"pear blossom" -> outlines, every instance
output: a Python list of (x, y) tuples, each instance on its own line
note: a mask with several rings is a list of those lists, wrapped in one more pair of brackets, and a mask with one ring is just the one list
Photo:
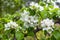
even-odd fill
[(38, 3), (32, 2), (30, 4), (30, 8), (33, 9), (35, 8), (33, 7), (38, 8), (39, 8), (40, 5)]
[(5, 30), (9, 30), (10, 28), (14, 28), (14, 29), (19, 25), (15, 23), (17, 22), (10, 21), (9, 23), (5, 24)]
[(56, 0), (56, 2), (60, 2), (60, 0)]
[(37, 7), (41, 6), (37, 3), (35, 3), (35, 7), (39, 8)]
[(39, 8), (40, 11), (44, 10), (43, 6), (41, 6), (37, 3), (33, 2), (30, 3), (30, 7), (31, 9), (38, 8)]
[(59, 8), (58, 4), (57, 6), (55, 2), (54, 1), (53, 5), (54, 3), (54, 8)]
[(9, 30), (10, 28), (10, 23), (6, 23), (8, 24), (5, 24), (5, 30)]
[(51, 0), (47, 0), (48, 4), (50, 1)]
[[(54, 24), (53, 20), (51, 20), (47, 18), (48, 19), (43, 19), (45, 20), (41, 21), (41, 25), (43, 29), (44, 30), (48, 31), (50, 34), (52, 30), (53, 32)], [(49, 31), (50, 29), (50, 33)]]
[(54, 25), (54, 24), (53, 20), (49, 20), (48, 17), (46, 20), (45, 18), (42, 22), (41, 20), (41, 25), (44, 26), (45, 26), (49, 27)]
[(24, 23), (24, 26), (27, 28), (36, 26), (38, 21), (36, 16), (29, 16), (30, 13), (26, 11), (22, 13), (21, 16), (20, 21), (21, 19)]
[(41, 5), (39, 10), (41, 11), (44, 10), (44, 7), (42, 6)]
[(28, 19), (24, 24), (27, 24), (23, 26), (27, 26), (28, 29), (28, 26), (31, 27), (33, 27), (37, 25), (38, 20), (33, 17), (35, 16), (29, 16)]
[(35, 6), (35, 2), (31, 2), (30, 5), (31, 6)]
[(49, 33), (51, 33), (53, 31), (52, 27), (46, 27), (42, 29), (45, 30)]
[(25, 9), (23, 13), (21, 13), (21, 17), (20, 20), (25, 21), (29, 20), (28, 19), (28, 17), (30, 13), (27, 11)]
[(56, 2), (60, 3), (60, 0), (55, 0), (57, 1), (53, 2), (54, 8), (59, 8), (59, 7), (56, 3)]

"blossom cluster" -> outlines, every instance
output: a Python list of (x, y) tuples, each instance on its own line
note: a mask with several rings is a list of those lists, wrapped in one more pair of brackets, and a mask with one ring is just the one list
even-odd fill
[(30, 13), (27, 11), (25, 9), (23, 13), (21, 13), (21, 16), (20, 21), (21, 19), (24, 23), (24, 26), (27, 28), (36, 26), (38, 21), (37, 17), (33, 16), (29, 16)]
[(44, 10), (43, 6), (41, 6), (37, 3), (33, 2), (30, 3), (30, 8), (32, 9), (37, 8), (41, 11)]
[(54, 27), (54, 23), (53, 20), (51, 20), (47, 18), (48, 19), (43, 19), (45, 20), (41, 21), (41, 25), (43, 29), (44, 30), (45, 30), (50, 33), (52, 32)]
[(18, 25), (16, 22), (10, 21), (9, 23), (5, 24), (5, 30), (9, 30), (11, 28), (15, 29), (19, 26)]

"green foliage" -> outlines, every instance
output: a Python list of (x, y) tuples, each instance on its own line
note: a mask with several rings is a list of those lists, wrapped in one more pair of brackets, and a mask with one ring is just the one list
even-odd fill
[[(23, 1), (23, 0), (0, 0), (0, 3), (1, 5), (0, 5), (0, 40), (13, 40), (13, 39), (16, 39), (16, 40), (34, 40), (36, 38), (37, 40), (60, 40), (60, 26), (56, 27), (54, 23), (54, 27), (53, 30), (51, 34), (45, 31), (43, 31), (43, 28), (41, 27), (41, 21), (47, 18), (49, 18), (49, 19), (53, 19), (55, 23), (56, 22), (56, 19), (58, 21), (60, 20), (60, 9), (59, 8), (54, 8), (53, 3), (50, 1), (50, 2), (47, 2), (47, 0), (45, 1), (44, 0), (39, 0), (38, 3), (36, 3), (36, 5), (35, 4), (32, 6), (31, 5), (28, 5), (25, 1), (25, 0)], [(34, 26), (27, 26), (29, 24), (30, 25), (30, 24), (35, 24), (35, 23), (33, 23), (33, 21), (36, 22), (35, 20), (35, 18), (37, 18), (38, 22), (36, 23), (37, 24), (36, 26), (35, 25)], [(27, 16), (27, 14), (24, 16), (23, 12), (24, 13), (24, 10), (29, 12), (30, 14)], [(25, 18), (26, 19), (20, 20), (21, 17), (21, 14), (23, 14), (23, 18)], [(5, 27), (7, 27), (7, 29), (10, 27), (10, 29), (9, 30), (5, 30)], [(32, 21), (30, 21), (30, 18), (28, 18), (28, 17), (32, 17), (32, 19), (31, 19)], [(25, 24), (26, 26), (24, 26), (24, 23), (27, 23), (27, 25)], [(25, 20), (28, 20), (29, 23), (27, 23), (27, 21), (25, 21)], [(18, 26), (16, 28), (14, 27), (16, 25)], [(27, 16), (27, 18), (24, 17)], [(35, 18), (33, 18), (33, 15)], [(27, 26), (28, 28), (25, 27)], [(28, 6), (26, 6), (27, 4)], [(13, 21), (12, 23), (11, 21)], [(11, 27), (13, 27), (12, 29)], [(32, 1), (35, 1), (35, 0)], [(44, 7), (42, 8), (42, 7)], [(60, 24), (58, 23), (58, 24)], [(27, 1), (27, 0), (26, 1)], [(53, 1), (54, 1), (54, 0)], [(35, 6), (36, 6), (36, 7)], [(40, 8), (41, 7), (41, 8)], [(36, 17), (35, 16), (36, 16)], [(23, 21), (24, 20), (24, 21)], [(31, 23), (30, 22), (31, 22)], [(30, 24), (29, 24), (30, 23)], [(18, 25), (17, 24), (18, 24)], [(38, 28), (37, 28), (38, 27)]]
[(53, 34), (56, 39), (57, 40), (59, 40), (60, 38), (60, 32), (57, 30), (53, 32)]
[(16, 35), (17, 40), (23, 40), (24, 38), (24, 34), (20, 32), (16, 32), (15, 37)]

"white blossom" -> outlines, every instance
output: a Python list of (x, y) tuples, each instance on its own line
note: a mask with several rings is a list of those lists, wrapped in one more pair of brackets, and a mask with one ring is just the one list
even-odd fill
[(35, 3), (35, 7), (39, 8), (37, 7), (41, 6), (37, 3)]
[(54, 8), (59, 8), (58, 4), (57, 6), (55, 2), (54, 1), (53, 5), (54, 3)]
[(30, 5), (31, 6), (35, 6), (35, 2), (31, 2)]
[(36, 25), (37, 25), (38, 20), (33, 17), (35, 16), (28, 16), (27, 19), (24, 24), (26, 24), (23, 26), (27, 26), (28, 29), (28, 26), (33, 27)]
[(44, 10), (44, 7), (39, 5), (38, 3), (32, 2), (30, 4), (30, 8), (32, 9), (37, 8), (41, 11)]
[[(43, 21), (41, 21), (41, 25), (44, 31), (45, 30), (48, 31), (49, 33), (51, 33), (51, 31), (53, 31), (53, 28), (54, 28), (54, 23), (53, 20), (51, 20), (47, 18), (47, 19), (45, 19)], [(50, 32), (49, 31), (50, 31)]]
[(42, 29), (45, 30), (49, 33), (51, 33), (53, 31), (52, 27), (46, 27)]
[(35, 8), (33, 7), (38, 8), (39, 8), (40, 5), (38, 3), (32, 2), (30, 4), (30, 8), (33, 9)]
[(41, 24), (44, 24), (44, 26), (48, 26), (49, 27), (54, 25), (54, 24), (53, 20), (49, 20), (48, 17), (46, 20), (45, 18), (42, 22), (41, 20)]
[(36, 26), (38, 21), (37, 17), (33, 16), (29, 16), (30, 13), (26, 11), (22, 13), (21, 16), (20, 21), (21, 19), (24, 23), (24, 26), (27, 28)]
[(51, 0), (47, 0), (48, 4), (50, 1)]
[(54, 6), (54, 8), (59, 8), (59, 7), (56, 3), (56, 2), (60, 3), (60, 0), (55, 0), (57, 1), (52, 2)]
[(5, 24), (5, 30), (9, 30), (10, 28), (10, 23), (6, 23), (8, 24)]
[(25, 12), (21, 13), (21, 17), (20, 20), (25, 21), (27, 21), (28, 20), (29, 12), (25, 10), (23, 11)]
[(41, 11), (44, 10), (44, 7), (42, 6), (41, 5), (39, 10)]
[(10, 28), (14, 28), (14, 29), (19, 25), (15, 23), (17, 22), (10, 21), (9, 23), (5, 24), (5, 30), (9, 30)]
[(60, 2), (60, 0), (56, 0), (56, 2)]

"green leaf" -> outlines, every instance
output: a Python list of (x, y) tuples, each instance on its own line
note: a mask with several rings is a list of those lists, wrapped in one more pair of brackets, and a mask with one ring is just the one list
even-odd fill
[(0, 34), (0, 38), (4, 37), (2, 36), (4, 35)]
[(39, 14), (41, 14), (41, 16), (43, 19), (48, 17), (49, 13), (47, 11), (43, 11)]
[(30, 32), (29, 31), (28, 36), (34, 36), (34, 32)]
[[(50, 39), (51, 40), (56, 40), (56, 38), (52, 35)], [(49, 40), (49, 39), (48, 38), (48, 40)]]
[(16, 32), (16, 34), (15, 35), (17, 40), (22, 40), (24, 38), (24, 34), (20, 32)]
[(0, 31), (3, 30), (4, 26), (3, 28), (3, 24), (0, 23)]
[(30, 36), (34, 36), (34, 31), (33, 33), (34, 28), (32, 27), (30, 27), (26, 30), (28, 31), (27, 35)]
[(37, 39), (42, 40), (46, 40), (45, 36), (43, 31), (39, 31), (36, 33)]
[(53, 34), (56, 39), (56, 40), (60, 40), (60, 32), (56, 30), (56, 31), (53, 32)]

